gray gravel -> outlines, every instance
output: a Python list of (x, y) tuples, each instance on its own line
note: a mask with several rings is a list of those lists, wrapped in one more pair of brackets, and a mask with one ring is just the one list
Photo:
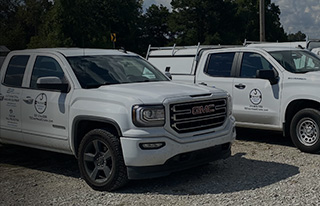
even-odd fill
[(180, 172), (161, 178), (146, 180), (132, 181), (125, 187), (112, 193), (93, 191), (80, 177), (76, 159), (71, 156), (38, 150), (9, 145), (0, 145), (0, 205), (112, 205), (125, 206), (134, 205), (138, 206), (161, 205), (259, 205), (320, 205), (320, 155), (303, 153), (294, 147), (289, 139), (284, 138), (279, 133), (251, 130), (238, 130), (238, 136), (232, 147), (232, 157), (211, 163), (207, 165)]

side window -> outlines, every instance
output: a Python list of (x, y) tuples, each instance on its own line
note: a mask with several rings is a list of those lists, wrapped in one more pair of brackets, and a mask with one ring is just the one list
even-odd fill
[(30, 88), (37, 89), (37, 82), (38, 78), (43, 77), (57, 77), (62, 81), (60, 82), (65, 82), (64, 75), (64, 73), (59, 64), (56, 60), (50, 57), (42, 56), (38, 56), (36, 59), (32, 73), (30, 84)]
[(235, 54), (234, 52), (229, 52), (231, 53), (221, 53), (211, 54), (208, 61), (207, 66), (205, 73), (206, 73), (211, 76), (218, 77), (230, 77), (231, 75), (231, 71), (234, 58)]
[(240, 77), (251, 78), (257, 77), (256, 76), (256, 71), (259, 70), (265, 69), (269, 69), (271, 70), (273, 68), (271, 64), (263, 57), (260, 54), (247, 52), (243, 54), (243, 56), (240, 73)]
[(13, 56), (10, 61), (5, 75), (4, 84), (8, 86), (17, 87), (21, 87), (23, 79), (24, 74), (28, 60), (29, 60), (29, 56), (25, 55), (21, 55), (17, 56)]

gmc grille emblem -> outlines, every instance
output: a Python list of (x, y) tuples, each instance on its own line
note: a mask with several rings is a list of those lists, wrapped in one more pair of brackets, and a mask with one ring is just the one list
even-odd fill
[(209, 104), (211, 105), (200, 106), (196, 106), (192, 108), (192, 114), (195, 115), (205, 114), (212, 113), (215, 111), (215, 105), (213, 104)]

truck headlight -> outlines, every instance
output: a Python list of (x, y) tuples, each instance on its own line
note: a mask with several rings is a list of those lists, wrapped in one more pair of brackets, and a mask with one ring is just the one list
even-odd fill
[(133, 107), (132, 114), (133, 123), (137, 126), (140, 127), (146, 127), (163, 126), (165, 122), (165, 113), (164, 106), (160, 105), (151, 106), (147, 105), (137, 105)]
[(232, 115), (233, 104), (231, 95), (229, 93), (228, 96), (228, 106), (227, 104), (228, 110), (228, 115)]

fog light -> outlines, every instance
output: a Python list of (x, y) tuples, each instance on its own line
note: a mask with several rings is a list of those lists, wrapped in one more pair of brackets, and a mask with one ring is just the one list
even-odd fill
[(152, 149), (159, 149), (165, 146), (165, 142), (156, 142), (154, 143), (140, 143), (139, 145), (141, 149), (149, 150)]

